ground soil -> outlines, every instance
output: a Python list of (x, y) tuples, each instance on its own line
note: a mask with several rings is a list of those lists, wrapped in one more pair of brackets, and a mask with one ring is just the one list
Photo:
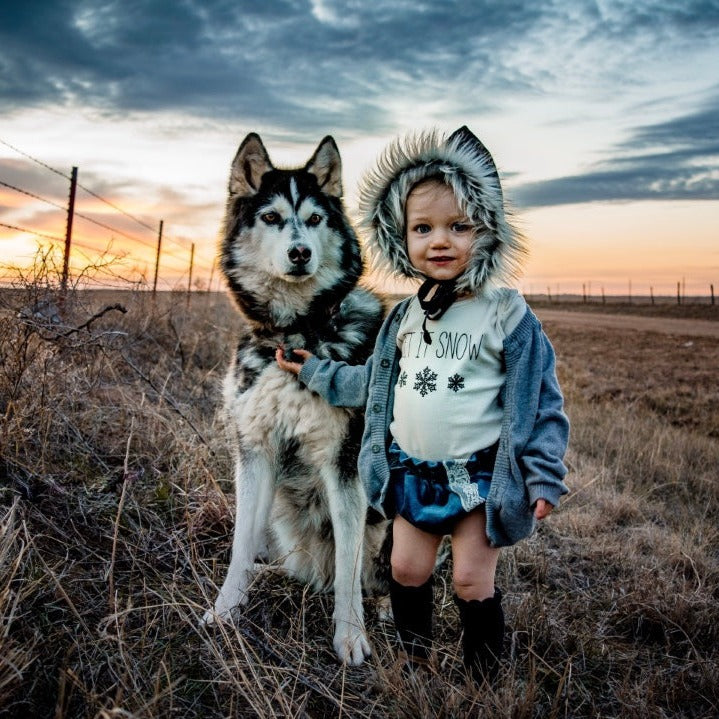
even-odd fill
[(684, 319), (677, 318), (576, 311), (559, 309), (536, 308), (536, 313), (543, 322), (557, 323), (563, 326), (570, 326), (580, 328), (587, 328), (594, 327), (630, 331), (653, 332), (683, 336), (698, 336), (719, 338), (719, 322), (713, 320), (688, 318)]
[(710, 320), (618, 315), (541, 308), (536, 311), (557, 352), (558, 373), (563, 386), (588, 401), (628, 405), (647, 410), (674, 426), (689, 428), (705, 436), (719, 438), (719, 385), (716, 378), (719, 365), (719, 323)]

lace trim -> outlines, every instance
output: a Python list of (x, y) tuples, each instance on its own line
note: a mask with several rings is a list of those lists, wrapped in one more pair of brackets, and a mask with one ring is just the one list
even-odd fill
[(442, 463), (445, 469), (447, 475), (449, 488), (459, 497), (464, 510), (468, 512), (480, 505), (484, 501), (479, 492), (478, 485), (472, 482), (466, 467), (467, 460), (453, 460)]

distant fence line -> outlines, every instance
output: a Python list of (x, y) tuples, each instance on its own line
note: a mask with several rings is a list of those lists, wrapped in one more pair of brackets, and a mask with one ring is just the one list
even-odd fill
[[(72, 275), (72, 254), (75, 247), (90, 253), (85, 259), (92, 265), (91, 257), (106, 258), (124, 263), (132, 262), (145, 265), (145, 272), (135, 266), (131, 271), (136, 274), (137, 281), (156, 292), (159, 282), (167, 289), (177, 289), (185, 286), (188, 293), (193, 290), (193, 277), (196, 289), (211, 290), (215, 272), (215, 265), (207, 266), (197, 262), (194, 242), (175, 239), (166, 234), (164, 219), (160, 219), (155, 226), (135, 216), (78, 181), (79, 171), (74, 165), (69, 176), (1, 139), (0, 143), (16, 152), (45, 170), (58, 176), (69, 182), (67, 203), (63, 204), (34, 191), (0, 179), (0, 186), (33, 202), (41, 202), (63, 212), (64, 218), (57, 221), (58, 231), (53, 233), (12, 222), (0, 221), (0, 227), (50, 241), (53, 248), (62, 249), (61, 288), (65, 290)], [(138, 230), (132, 233), (91, 216), (91, 211), (80, 212), (77, 207), (78, 189), (110, 208), (113, 214), (130, 221)], [(78, 219), (110, 233), (108, 245), (104, 250), (76, 238), (76, 223)], [(83, 278), (89, 286), (108, 287), (126, 284), (129, 279), (110, 272), (102, 277)], [(132, 246), (138, 245), (146, 249), (143, 258)], [(15, 277), (8, 275), (0, 278), (0, 282), (6, 283)], [(147, 255), (152, 259), (152, 275), (149, 279), (149, 261)], [(167, 277), (180, 278), (170, 282), (162, 277)], [(202, 274), (207, 280), (196, 279)], [(148, 231), (152, 233), (151, 241), (147, 236)], [(115, 244), (120, 237), (119, 247)]]
[(546, 292), (535, 292), (533, 286), (529, 292), (523, 292), (528, 297), (536, 299), (544, 299), (549, 302), (569, 299), (580, 300), (584, 303), (596, 302), (607, 303), (609, 297), (610, 302), (624, 301), (630, 303), (634, 301), (649, 303), (653, 305), (659, 302), (665, 304), (669, 301), (679, 305), (688, 303), (705, 302), (715, 305), (715, 287), (712, 282), (707, 286), (708, 291), (707, 295), (696, 294), (686, 295), (685, 281), (676, 281), (676, 293), (670, 294), (656, 294), (652, 285), (648, 286), (649, 294), (642, 294), (632, 290), (632, 285), (630, 281), (627, 293), (605, 293), (604, 287), (600, 287), (599, 294), (592, 294), (590, 285), (583, 283), (581, 293), (567, 291), (560, 293), (558, 287), (553, 294), (551, 286), (546, 286)]

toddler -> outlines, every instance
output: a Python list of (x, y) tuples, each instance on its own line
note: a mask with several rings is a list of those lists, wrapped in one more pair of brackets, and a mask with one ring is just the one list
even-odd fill
[(398, 275), (423, 281), (416, 294), (399, 303), (389, 313), (379, 333), (372, 357), (362, 367), (318, 358), (303, 350), (294, 350), (302, 362), (287, 359), (282, 348), (277, 350), (277, 363), (335, 406), (366, 406), (365, 427), (357, 465), (371, 506), (393, 521), (390, 598), (400, 644), (411, 666), (427, 662), (432, 645), (433, 573), (442, 536), (451, 535), (455, 597), (463, 629), (463, 661), (470, 676), (479, 683), (496, 675), (504, 634), (504, 616), (495, 578), (499, 549), (531, 535), (537, 519), (545, 519), (566, 492), (564, 456), (568, 438), (568, 425), (556, 376), (554, 351), (540, 324), (519, 293), (501, 285), (517, 271), (524, 250), (521, 238), (507, 222), (497, 168), (485, 146), (464, 126), (445, 139), (433, 131), (394, 142), (385, 151), (360, 188), (360, 205), (371, 251), (378, 263)]

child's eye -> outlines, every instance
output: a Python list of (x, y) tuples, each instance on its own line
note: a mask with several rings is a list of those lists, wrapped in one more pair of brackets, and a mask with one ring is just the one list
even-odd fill
[(264, 213), (259, 217), (262, 221), (269, 225), (274, 225), (280, 223), (280, 216), (277, 212), (272, 211)]
[(413, 231), (419, 234), (425, 234), (431, 231), (431, 227), (428, 224), (424, 223), (420, 223), (413, 228)]
[(463, 233), (471, 230), (471, 225), (467, 223), (455, 222), (452, 226), (452, 231), (459, 233)]

